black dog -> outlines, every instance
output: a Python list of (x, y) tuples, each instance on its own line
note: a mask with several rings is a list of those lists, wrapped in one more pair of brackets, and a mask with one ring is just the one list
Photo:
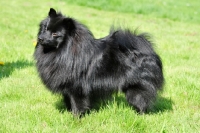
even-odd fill
[(159, 57), (152, 48), (152, 45), (147, 34), (142, 34), (138, 35), (128, 30), (116, 29), (118, 30), (111, 30), (110, 34), (104, 38), (99, 39), (95, 39), (92, 33), (88, 29), (87, 27), (73, 19), (65, 16), (51, 8), (48, 17), (41, 22), (38, 37), (38, 42), (34, 53), (37, 69), (42, 80), (46, 87), (53, 92), (62, 94), (67, 108), (77, 115), (80, 115), (91, 109), (91, 106), (95, 100), (105, 96), (109, 96), (112, 92), (116, 91), (120, 88), (123, 93), (124, 91), (128, 103), (134, 107), (137, 112), (141, 113), (145, 112), (155, 98), (159, 89), (161, 89), (164, 81), (162, 70), (162, 63)]

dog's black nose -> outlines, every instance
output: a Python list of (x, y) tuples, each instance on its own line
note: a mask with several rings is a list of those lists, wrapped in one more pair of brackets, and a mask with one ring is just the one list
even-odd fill
[(38, 42), (43, 42), (43, 39), (40, 37), (38, 37)]

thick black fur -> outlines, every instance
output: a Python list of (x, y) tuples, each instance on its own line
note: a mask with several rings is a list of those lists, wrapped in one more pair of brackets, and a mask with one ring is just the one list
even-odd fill
[(147, 34), (142, 34), (138, 35), (128, 30), (116, 29), (118, 30), (112, 30), (108, 36), (100, 39), (95, 39), (92, 33), (88, 29), (87, 27), (73, 19), (65, 16), (51, 8), (47, 17), (40, 24), (38, 36), (38, 42), (34, 53), (37, 69), (42, 80), (48, 89), (55, 93), (60, 93), (63, 95), (65, 104), (67, 108), (77, 115), (83, 114), (92, 108), (93, 102), (100, 98), (103, 96), (109, 96), (112, 92), (116, 91), (120, 88), (124, 93), (129, 104), (135, 108), (137, 112), (144, 113), (154, 100), (155, 100), (158, 90), (161, 89), (164, 81), (162, 70), (162, 63), (159, 57), (152, 48), (152, 45)]

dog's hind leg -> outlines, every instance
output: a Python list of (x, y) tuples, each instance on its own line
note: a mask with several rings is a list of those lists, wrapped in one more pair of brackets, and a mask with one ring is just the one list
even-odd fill
[(158, 56), (154, 55), (154, 56), (143, 57), (138, 59), (138, 61), (137, 65), (139, 69), (132, 75), (138, 75), (137, 80), (136, 79), (135, 83), (130, 83), (132, 82), (127, 83), (126, 87), (122, 88), (122, 89), (125, 93), (127, 101), (135, 108), (137, 112), (142, 113), (146, 112), (148, 108), (156, 98), (157, 94), (157, 91), (162, 89), (162, 87), (164, 80), (162, 72), (162, 64)]
[(148, 108), (156, 97), (156, 90), (154, 88), (150, 88), (153, 86), (150, 85), (149, 87), (146, 83), (146, 86), (139, 84), (131, 86), (127, 87), (129, 88), (124, 89), (124, 90), (126, 97), (127, 100), (129, 104), (133, 106), (136, 111), (141, 114), (146, 112)]

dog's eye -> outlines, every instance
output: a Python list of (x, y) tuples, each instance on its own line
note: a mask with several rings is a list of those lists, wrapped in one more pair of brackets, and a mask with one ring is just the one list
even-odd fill
[(56, 33), (52, 33), (52, 36), (55, 37), (59, 34)]

